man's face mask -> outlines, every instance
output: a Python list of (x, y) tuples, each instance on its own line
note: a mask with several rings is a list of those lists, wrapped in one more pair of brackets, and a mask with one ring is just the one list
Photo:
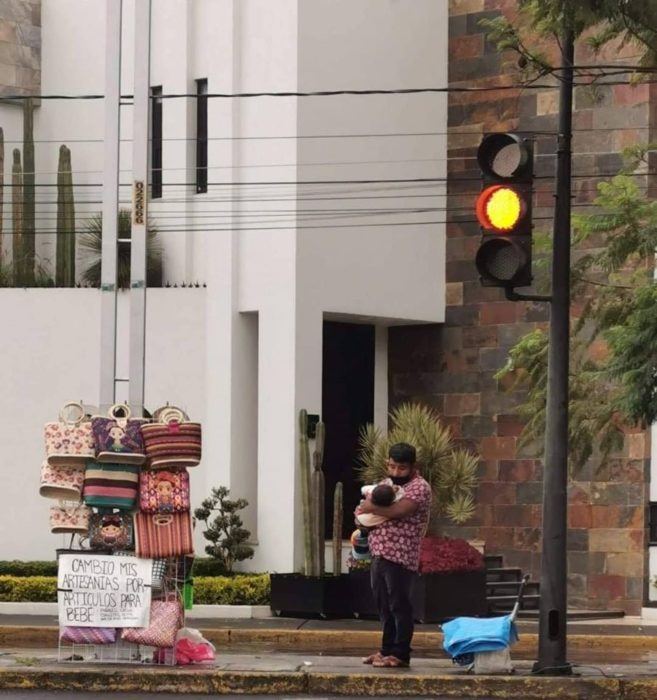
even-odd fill
[(388, 460), (388, 475), (394, 485), (402, 486), (410, 481), (412, 476), (412, 469), (410, 465), (406, 464), (400, 464), (392, 460)]

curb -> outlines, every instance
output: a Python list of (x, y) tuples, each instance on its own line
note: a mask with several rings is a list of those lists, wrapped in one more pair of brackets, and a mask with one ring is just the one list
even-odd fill
[[(313, 652), (350, 651), (359, 652), (372, 648), (377, 648), (380, 642), (380, 631), (346, 630), (330, 630), (246, 629), (224, 628), (200, 628), (202, 635), (218, 647), (250, 646), (284, 650)], [(568, 636), (568, 648), (581, 651), (616, 652), (620, 650), (629, 651), (657, 651), (657, 636), (621, 635), (612, 636), (573, 634)], [(0, 648), (56, 648), (58, 644), (58, 626), (43, 626), (5, 625), (0, 627)], [(432, 652), (442, 651), (443, 636), (441, 632), (427, 632), (419, 631), (414, 634), (413, 645), (416, 650)], [(538, 635), (534, 633), (521, 633), (519, 642), (512, 647), (519, 653), (536, 654), (538, 647)]]
[(238, 672), (201, 669), (95, 669), (70, 669), (52, 668), (35, 670), (26, 667), (17, 669), (0, 669), (0, 689), (28, 689), (79, 691), (164, 692), (184, 694), (259, 694), (280, 696), (300, 694), (313, 695), (388, 696), (427, 696), (507, 699), (521, 697), (525, 700), (541, 700), (551, 698), (570, 700), (593, 697), (597, 700), (647, 700), (657, 695), (657, 679), (588, 678), (578, 677), (567, 678), (518, 676), (414, 675), (405, 672), (363, 673), (353, 674), (297, 671), (283, 672)]

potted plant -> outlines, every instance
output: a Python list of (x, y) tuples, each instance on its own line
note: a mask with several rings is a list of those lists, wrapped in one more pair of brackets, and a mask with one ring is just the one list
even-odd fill
[(334, 496), (333, 541), (333, 575), (325, 573), (324, 550), (325, 543), (324, 502), (324, 475), (322, 469), (325, 435), (325, 425), (320, 420), (315, 427), (315, 444), (311, 459), (308, 431), (308, 417), (306, 409), (302, 409), (299, 414), (299, 462), (301, 470), (304, 534), (304, 564), (302, 573), (270, 573), (271, 589), (270, 607), (275, 614), (293, 617), (315, 615), (322, 617), (347, 617), (351, 615), (348, 592), (348, 579), (341, 571), (341, 538), (343, 513), (342, 500), (342, 483), (337, 483)]
[(462, 539), (434, 536), (428, 536), (423, 539), (421, 548), (419, 574), (413, 592), (413, 604), (415, 619), (422, 623), (442, 622), (446, 619), (461, 616), (483, 616), (487, 613), (486, 598), (486, 575), (483, 555), (466, 541)]
[[(387, 476), (388, 449), (393, 443), (404, 442), (415, 445), (420, 472), (430, 485), (432, 492), (431, 520), (444, 517), (457, 524), (465, 523), (475, 512), (473, 493), (477, 480), (478, 456), (455, 446), (449, 428), (442, 425), (436, 411), (419, 404), (402, 404), (390, 413), (390, 429), (387, 434), (372, 425), (365, 426), (360, 435), (360, 478), (367, 483), (378, 482)], [(420, 621), (433, 621), (435, 608), (443, 618), (465, 614), (479, 615), (485, 613), (485, 571), (481, 555), (463, 540), (448, 540), (459, 544), (446, 544), (447, 538), (427, 537), (423, 543), (420, 576), (415, 594), (416, 618)], [(350, 590), (356, 616), (370, 616), (375, 608), (370, 591), (368, 598), (369, 577), (363, 574), (364, 565), (350, 566)], [(432, 595), (443, 591), (442, 583), (451, 566), (457, 578), (452, 580), (455, 587), (464, 576), (473, 581), (472, 594), (467, 596), (468, 604), (456, 602), (445, 613), (445, 605), (454, 600), (457, 592), (451, 589), (441, 603), (432, 602)], [(470, 549), (478, 555), (477, 560), (471, 552), (466, 556)]]

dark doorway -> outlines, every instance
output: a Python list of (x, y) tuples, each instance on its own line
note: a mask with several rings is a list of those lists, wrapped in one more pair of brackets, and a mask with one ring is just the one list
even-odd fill
[(370, 325), (324, 321), (323, 328), (322, 417), (326, 427), (326, 441), (324, 463), (326, 493), (325, 506), (326, 538), (332, 537), (333, 507), (333, 496), (336, 482), (343, 481), (344, 517), (342, 531), (342, 538), (348, 538), (354, 528), (352, 513), (360, 499), (360, 487), (355, 470), (357, 462), (359, 430), (364, 424), (373, 422), (374, 402), (374, 361), (375, 327)]

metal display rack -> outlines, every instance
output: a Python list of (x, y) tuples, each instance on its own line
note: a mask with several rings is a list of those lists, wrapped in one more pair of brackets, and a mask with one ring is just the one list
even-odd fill
[[(176, 665), (175, 648), (159, 648), (125, 641), (121, 637), (121, 628), (117, 628), (117, 637), (114, 643), (104, 644), (74, 643), (58, 639), (58, 662), (69, 663), (146, 664), (172, 666)], [(186, 584), (191, 585), (191, 571), (194, 557), (190, 555), (165, 558), (164, 572), (161, 579), (161, 586), (152, 587), (151, 600), (164, 600), (175, 595), (180, 602), (181, 612), (181, 628), (185, 626), (185, 614), (186, 610), (184, 588)], [(114, 556), (134, 555), (133, 551), (114, 552)]]

